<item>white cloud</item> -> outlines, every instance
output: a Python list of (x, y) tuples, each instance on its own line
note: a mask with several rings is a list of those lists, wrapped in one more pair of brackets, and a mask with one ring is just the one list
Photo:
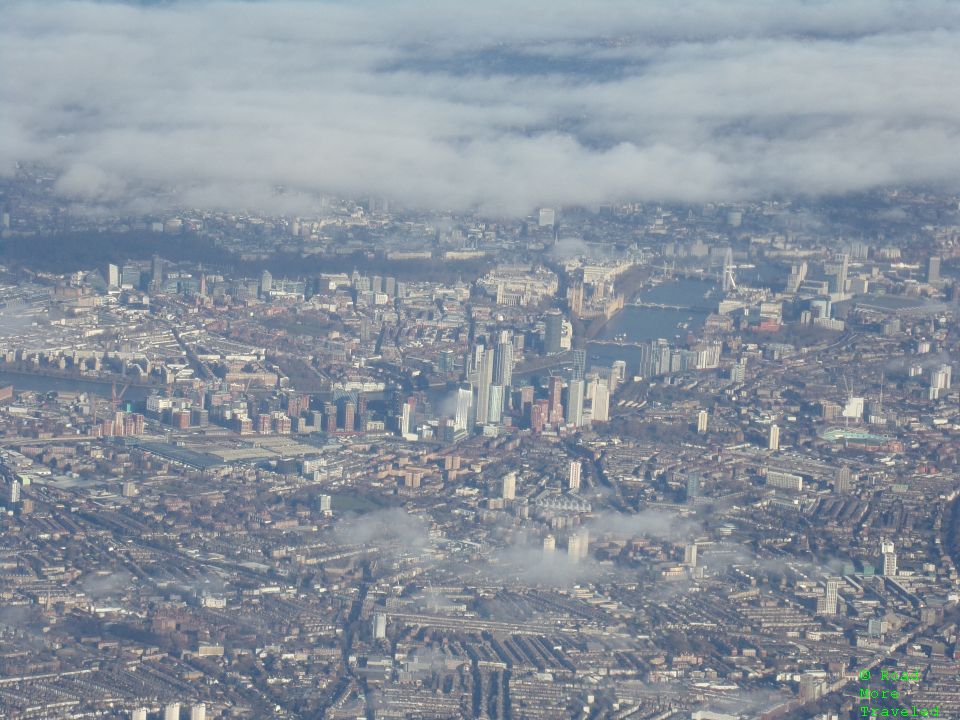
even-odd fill
[(347, 196), (382, 195), (411, 206), (523, 213), (540, 204), (587, 203), (621, 199), (710, 200), (776, 195), (844, 193), (887, 184), (937, 184), (956, 188), (960, 168), (954, 160), (960, 133), (960, 98), (944, 89), (953, 87), (960, 58), (960, 7), (956, 3), (763, 1), (690, 0), (677, 4), (616, 0), (507, 3), (267, 2), (178, 2), (150, 5), (54, 0), (42, 3), (0, 0), (0, 108), (0, 174), (19, 160), (40, 160), (64, 173), (57, 187), (66, 196), (99, 202), (140, 200), (152, 188), (168, 190), (186, 204), (279, 206), (271, 187), (282, 184), (292, 191), (282, 202), (319, 193)]

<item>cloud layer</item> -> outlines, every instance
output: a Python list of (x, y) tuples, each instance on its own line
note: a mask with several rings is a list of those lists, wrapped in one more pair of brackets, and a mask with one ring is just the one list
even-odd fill
[(182, 203), (191, 205), (309, 211), (319, 194), (355, 197), (375, 195), (412, 207), (522, 214), (539, 205), (651, 199), (694, 201), (840, 193), (893, 184), (931, 184), (955, 189), (960, 172), (955, 150), (960, 139), (960, 97), (951, 92), (960, 62), (960, 5), (950, 2), (775, 0), (689, 0), (679, 3), (555, 0), (459, 2), (179, 2), (148, 4), (54, 0), (42, 3), (0, 0), (0, 173), (10, 173), (17, 161), (40, 161), (59, 171), (58, 192), (91, 203)]

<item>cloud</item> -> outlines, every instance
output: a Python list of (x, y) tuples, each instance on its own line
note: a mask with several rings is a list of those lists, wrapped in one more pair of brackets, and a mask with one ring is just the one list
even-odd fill
[(170, 204), (308, 212), (323, 194), (346, 197), (383, 196), (402, 206), (523, 214), (540, 205), (644, 199), (694, 201), (842, 193), (891, 184), (937, 184), (957, 188), (959, 171), (951, 151), (960, 139), (960, 99), (949, 93), (960, 57), (960, 5), (942, 0), (917, 5), (903, 1), (693, 0), (669, 5), (618, 0), (509, 3), (388, 2), (186, 2), (144, 3), (0, 0), (0, 67), (0, 174), (9, 174), (17, 161), (41, 162), (60, 173), (55, 190), (67, 199), (137, 208)]
[(698, 526), (693, 520), (680, 517), (675, 513), (649, 509), (632, 514), (609, 512), (600, 513), (590, 521), (588, 527), (592, 537), (611, 535), (628, 538), (643, 536), (680, 543), (692, 541), (698, 533)]
[(511, 587), (541, 587), (564, 588), (577, 583), (595, 579), (602, 570), (591, 557), (584, 558), (577, 562), (572, 561), (562, 547), (552, 552), (544, 552), (542, 546), (531, 543), (518, 542), (503, 549), (491, 558), (483, 570), (484, 576), (507, 583)]
[(426, 523), (419, 517), (409, 514), (400, 508), (390, 508), (361, 515), (349, 515), (340, 519), (333, 528), (333, 535), (338, 544), (349, 545), (374, 545), (380, 547), (384, 554), (399, 553), (416, 553), (425, 549), (429, 544), (428, 529)]
[(101, 600), (107, 598), (114, 598), (130, 591), (133, 586), (131, 573), (124, 571), (109, 573), (100, 573), (85, 575), (80, 582), (81, 589), (87, 596), (95, 600)]

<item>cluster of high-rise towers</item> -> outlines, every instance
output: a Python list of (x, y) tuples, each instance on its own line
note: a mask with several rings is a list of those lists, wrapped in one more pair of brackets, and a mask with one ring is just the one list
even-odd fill
[[(588, 383), (585, 377), (586, 351), (578, 348), (572, 351), (572, 366), (567, 376), (551, 375), (548, 382), (546, 398), (534, 399), (534, 388), (530, 385), (514, 387), (513, 369), (515, 348), (511, 330), (500, 330), (494, 337), (477, 341), (469, 357), (467, 369), (467, 385), (459, 388), (454, 423), (455, 432), (468, 432), (476, 426), (486, 427), (500, 425), (511, 410), (522, 417), (536, 433), (550, 426), (580, 427), (590, 421), (607, 421), (609, 413), (609, 398), (617, 379), (622, 379), (623, 368), (612, 368), (609, 377), (591, 377)], [(547, 340), (552, 339), (548, 321)]]
[(497, 425), (502, 421), (503, 415), (509, 404), (509, 394), (513, 383), (514, 351), (512, 333), (508, 330), (500, 330), (493, 341), (479, 342), (475, 345), (471, 354), (467, 371), (470, 388), (461, 388), (458, 393), (458, 400), (454, 423), (456, 431), (467, 430), (474, 425)]

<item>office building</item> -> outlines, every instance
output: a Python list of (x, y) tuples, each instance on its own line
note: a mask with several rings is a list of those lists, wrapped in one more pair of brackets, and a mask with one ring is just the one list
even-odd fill
[(411, 436), (413, 432), (415, 418), (414, 417), (416, 402), (416, 398), (412, 396), (405, 400), (401, 407), (400, 424), (399, 428), (401, 436), (406, 437)]
[(697, 546), (696, 543), (685, 546), (684, 551), (684, 557), (683, 564), (689, 567), (696, 567), (697, 563)]
[(490, 397), (490, 388), (493, 383), (493, 375), (495, 355), (493, 346), (478, 346), (476, 351), (477, 373), (475, 406), (476, 410), (476, 423), (483, 426), (489, 422)]
[(686, 498), (688, 502), (696, 498), (700, 497), (701, 489), (701, 478), (699, 474), (691, 473), (686, 477)]
[(548, 383), (548, 393), (549, 411), (548, 422), (553, 425), (561, 424), (563, 417), (562, 390), (563, 384), (562, 378), (558, 376), (551, 376)]
[(541, 433), (550, 421), (549, 401), (544, 399), (539, 399), (532, 404), (530, 412), (530, 427), (534, 433)]
[(499, 335), (494, 363), (493, 378), (493, 382), (504, 387), (507, 393), (512, 385), (512, 375), (514, 363), (514, 347), (509, 331), (502, 331)]
[(120, 287), (134, 289), (140, 289), (141, 275), (139, 266), (132, 264), (126, 264), (121, 268), (120, 275)]
[(161, 257), (154, 255), (151, 262), (151, 278), (150, 283), (151, 289), (156, 290), (162, 286), (164, 278), (165, 261)]
[(503, 411), (505, 402), (505, 389), (503, 385), (493, 384), (489, 386), (488, 400), (489, 406), (487, 414), (487, 423), (492, 424), (499, 424), (502, 420)]
[(551, 355), (559, 353), (561, 349), (561, 342), (563, 323), (563, 314), (557, 310), (552, 310), (545, 315), (544, 354)]
[(566, 410), (566, 423), (571, 426), (575, 427), (579, 427), (583, 425), (584, 398), (585, 388), (584, 381), (579, 379), (570, 381), (568, 388), (568, 398)]
[(580, 380), (584, 379), (584, 375), (586, 362), (586, 350), (581, 348), (572, 349), (572, 355), (573, 361), (571, 371), (571, 378), (575, 380)]
[(473, 392), (468, 388), (459, 388), (457, 394), (457, 400), (454, 424), (454, 428), (456, 432), (460, 432), (467, 431), (471, 425), (470, 416), (473, 403)]
[(926, 282), (929, 284), (934, 285), (939, 283), (941, 279), (940, 273), (941, 265), (941, 258), (938, 256), (931, 256), (928, 260), (926, 278)]
[(605, 422), (609, 420), (610, 389), (607, 380), (601, 378), (596, 380), (593, 391), (593, 397), (591, 407), (592, 422)]
[(519, 389), (519, 410), (525, 417), (529, 417), (530, 410), (534, 400), (534, 396), (535, 392), (533, 386), (525, 385)]

